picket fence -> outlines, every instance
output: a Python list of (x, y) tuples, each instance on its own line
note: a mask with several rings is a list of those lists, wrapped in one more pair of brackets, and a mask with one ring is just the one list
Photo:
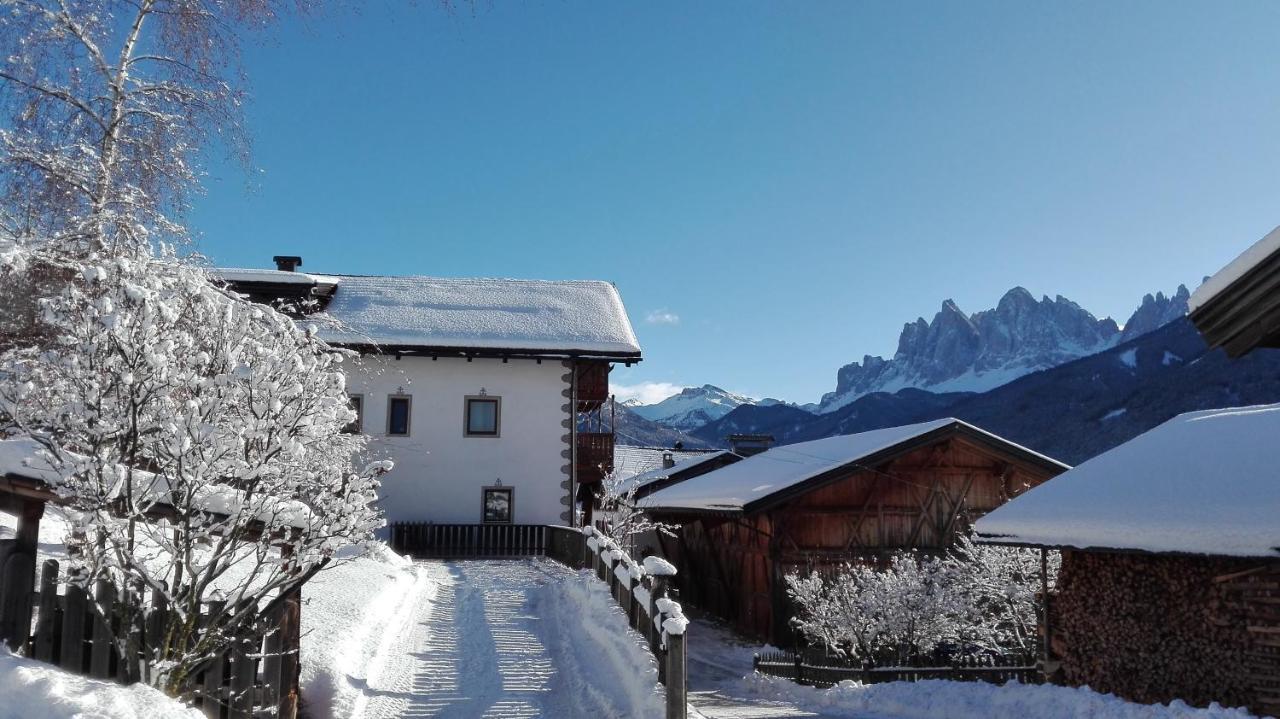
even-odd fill
[[(117, 598), (113, 585), (99, 581), (92, 597), (80, 586), (59, 582), (59, 563), (51, 558), (42, 564), (38, 589), (16, 597), (11, 589), (32, 573), (20, 563), (31, 560), (25, 555), (9, 556), (0, 586), (6, 588), (3, 623), (16, 629), (9, 648), (41, 661), (54, 664), (74, 673), (127, 684), (150, 679), (149, 648), (158, 640), (168, 612), (163, 596), (157, 592), (148, 599), (139, 591)], [(298, 662), (300, 601), (296, 594), (278, 601), (264, 624), (243, 627), (232, 632), (233, 640), (222, 655), (212, 658), (196, 677), (185, 697), (211, 719), (248, 719), (265, 716), (295, 716), (298, 704)], [(208, 627), (211, 616), (219, 616), (227, 605), (223, 602), (208, 602), (202, 610), (200, 623)], [(121, 652), (115, 636), (126, 636), (129, 651)], [(122, 631), (121, 616), (133, 617), (127, 631)]]

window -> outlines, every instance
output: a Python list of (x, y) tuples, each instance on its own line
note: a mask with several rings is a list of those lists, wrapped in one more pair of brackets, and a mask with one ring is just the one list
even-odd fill
[(513, 492), (512, 488), (492, 487), (483, 489), (483, 523), (511, 523), (513, 512)]
[(498, 437), (500, 426), (500, 398), (488, 396), (466, 397), (465, 435), (471, 437)]
[(362, 395), (351, 395), (349, 398), (350, 405), (356, 414), (355, 418), (345, 427), (343, 431), (350, 434), (358, 434), (362, 432), (363, 422), (363, 399)]
[(410, 432), (411, 396), (388, 396), (388, 405), (387, 434), (394, 436), (408, 436)]

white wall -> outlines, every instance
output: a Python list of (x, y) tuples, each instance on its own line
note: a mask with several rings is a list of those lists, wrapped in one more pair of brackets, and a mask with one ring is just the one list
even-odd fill
[[(561, 524), (567, 521), (564, 450), (568, 449), (564, 390), (570, 386), (564, 378), (571, 372), (560, 360), (521, 360), (479, 359), (403, 357), (367, 356), (357, 362), (348, 375), (348, 393), (363, 395), (363, 432), (369, 436), (372, 459), (392, 458), (396, 467), (383, 478), (382, 505), (389, 521), (427, 521), (441, 523), (481, 523), (482, 488), (497, 483), (513, 488), (513, 523)], [(489, 396), (501, 398), (500, 437), (468, 437), (464, 435), (465, 397), (480, 394), (482, 387)], [(412, 395), (410, 436), (387, 436), (387, 397), (394, 394)]]

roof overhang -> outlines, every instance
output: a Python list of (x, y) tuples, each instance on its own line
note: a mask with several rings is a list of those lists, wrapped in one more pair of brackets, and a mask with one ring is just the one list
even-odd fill
[(1049, 542), (1040, 542), (1014, 539), (1007, 535), (985, 534), (979, 532), (974, 536), (977, 543), (986, 545), (1048, 550), (1053, 551), (1068, 551), (1088, 553), (1157, 556), (1164, 557), (1229, 559), (1248, 560), (1263, 560), (1267, 559), (1280, 560), (1280, 547), (1273, 548), (1274, 554), (1260, 555), (1215, 554), (1179, 551), (1156, 551), (1134, 548), (1123, 548), (1096, 546), (1083, 547)]
[(1271, 348), (1280, 347), (1280, 249), (1263, 258), (1238, 278), (1209, 298), (1189, 313), (1190, 319), (1211, 347), (1222, 347), (1230, 357), (1239, 357), (1258, 347)]
[(597, 360), (625, 363), (629, 366), (643, 360), (641, 352), (606, 352), (568, 348), (545, 349), (476, 347), (455, 347), (424, 345), (384, 344), (337, 341), (329, 340), (330, 345), (353, 350), (362, 354), (440, 358), (546, 359)]

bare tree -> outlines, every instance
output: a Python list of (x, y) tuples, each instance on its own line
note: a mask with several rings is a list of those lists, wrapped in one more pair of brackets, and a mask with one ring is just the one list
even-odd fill
[[(5, 200), (0, 229), (10, 237), (53, 242), (85, 252), (115, 244), (181, 239), (186, 233), (181, 221), (190, 193), (198, 188), (200, 154), (216, 144), (247, 160), (248, 143), (240, 122), (245, 88), (240, 67), (240, 33), (268, 26), (284, 4), (265, 0), (0, 0), (0, 37), (5, 45), (0, 53), (0, 107), (10, 124), (0, 132), (4, 166), (0, 178), (0, 192)], [(293, 0), (292, 8), (308, 9), (311, 0)]]

